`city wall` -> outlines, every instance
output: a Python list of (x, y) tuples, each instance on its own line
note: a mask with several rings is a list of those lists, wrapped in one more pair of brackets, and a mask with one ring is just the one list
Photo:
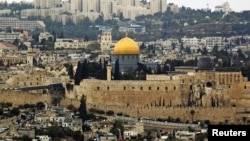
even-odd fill
[[(8, 102), (13, 104), (13, 106), (15, 106), (27, 104), (36, 104), (39, 102), (48, 103), (46, 104), (51, 105), (52, 101), (53, 95), (47, 94), (38, 94), (30, 93), (22, 91), (14, 91), (4, 90), (0, 90), (0, 102)], [(63, 98), (62, 98), (60, 102), (60, 106), (67, 107), (68, 105), (72, 105), (76, 107), (77, 109), (80, 105), (80, 101), (75, 99)]]
[[(145, 108), (140, 107), (126, 106), (127, 107), (115, 106), (110, 106), (102, 105), (94, 106), (90, 104), (87, 108), (93, 108), (105, 111), (105, 112), (109, 111), (113, 111), (115, 114), (119, 113), (127, 116), (140, 118), (142, 117), (146, 117), (154, 119), (165, 119), (165, 120), (171, 117), (171, 119), (175, 119), (179, 118), (182, 122), (187, 122), (191, 123), (193, 119), (193, 121), (204, 121), (208, 120), (212, 123), (218, 124), (219, 123), (223, 123), (228, 122), (226, 123), (243, 124), (242, 117), (245, 115), (239, 114), (240, 111), (244, 111), (245, 109), (234, 107), (181, 107), (143, 107)], [(193, 116), (191, 113), (192, 109), (194, 112)]]
[[(250, 101), (244, 98), (249, 95), (248, 88), (244, 89), (245, 82), (237, 81), (237, 83), (232, 83), (228, 85), (223, 84), (210, 87), (206, 87), (207, 80), (202, 83), (192, 83), (197, 81), (190, 83), (191, 79), (187, 79), (183, 84), (181, 78), (169, 81), (119, 81), (83, 80), (80, 85), (74, 85), (74, 89), (71, 91), (67, 91), (66, 96), (71, 98), (80, 100), (83, 95), (86, 96), (87, 110), (94, 108), (106, 112), (110, 110), (114, 112), (114, 114), (121, 113), (124, 115), (135, 117), (145, 117), (166, 119), (170, 117), (175, 119), (178, 118), (183, 122), (192, 121), (192, 117), (191, 110), (194, 110), (193, 119), (194, 121), (199, 120), (208, 120), (214, 123), (224, 122), (233, 123), (242, 123), (242, 117), (247, 115), (237, 113), (249, 105)], [(196, 100), (197, 104), (190, 107), (181, 106), (182, 104), (187, 105), (189, 96), (192, 96), (193, 100)], [(201, 92), (206, 93), (200, 98)], [(189, 95), (192, 91), (193, 95)]]
[(26, 104), (35, 104), (39, 102), (42, 102), (50, 104), (51, 102), (51, 95), (45, 94), (38, 94), (30, 93), (22, 91), (14, 91), (4, 90), (0, 90), (0, 102), (9, 102), (13, 104), (13, 106), (16, 106)]

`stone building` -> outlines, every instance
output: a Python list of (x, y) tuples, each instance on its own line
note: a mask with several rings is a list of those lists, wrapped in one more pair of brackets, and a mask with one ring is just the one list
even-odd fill
[(139, 63), (139, 56), (140, 52), (138, 44), (135, 41), (128, 37), (124, 37), (126, 38), (123, 38), (117, 42), (114, 48), (113, 54), (111, 57), (111, 65), (114, 71), (116, 61), (120, 62), (119, 63), (119, 68), (121, 72), (123, 72), (131, 70), (133, 71), (134, 70), (137, 68), (137, 63)]
[[(235, 123), (240, 122), (243, 116), (250, 116), (243, 114), (250, 110), (248, 106), (250, 103), (249, 99), (250, 95), (250, 84), (248, 80), (242, 76), (241, 72), (216, 72), (213, 68), (213, 61), (208, 57), (203, 57), (198, 60), (197, 70), (189, 72), (182, 72), (165, 75), (147, 75), (147, 80), (111, 80), (111, 66), (107, 65), (107, 80), (86, 79), (79, 84), (81, 85), (75, 85), (73, 90), (67, 92), (66, 97), (79, 100), (84, 96), (86, 97), (87, 109), (95, 108), (97, 109), (106, 111), (111, 110), (115, 113), (121, 113), (134, 117), (166, 118), (170, 116), (174, 118), (179, 118), (183, 121), (191, 121), (194, 115), (189, 114), (191, 110), (195, 110), (195, 120), (209, 120), (216, 123), (226, 121)], [(134, 62), (139, 52), (137, 46), (132, 42), (130, 38), (127, 37), (118, 42), (114, 50), (114, 53), (119, 60), (130, 59), (134, 57)], [(125, 68), (127, 64), (123, 63), (121, 66)], [(123, 58), (122, 54), (130, 54)]]
[(106, 30), (102, 32), (101, 39), (101, 48), (102, 52), (106, 53), (104, 52), (110, 52), (110, 49), (113, 44), (112, 41), (112, 35), (111, 30)]

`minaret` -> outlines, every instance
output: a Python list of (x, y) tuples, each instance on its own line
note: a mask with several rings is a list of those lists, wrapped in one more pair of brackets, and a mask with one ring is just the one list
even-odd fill
[(27, 53), (27, 63), (29, 66), (33, 66), (33, 62), (34, 56), (35, 55), (33, 51), (33, 48), (29, 47)]
[(111, 81), (111, 67), (110, 63), (108, 63), (106, 69), (107, 67), (107, 81)]

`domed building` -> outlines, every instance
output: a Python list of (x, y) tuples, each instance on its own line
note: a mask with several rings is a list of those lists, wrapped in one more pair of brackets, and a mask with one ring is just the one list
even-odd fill
[(138, 65), (137, 65), (139, 61), (139, 56), (140, 52), (139, 45), (132, 39), (126, 36), (117, 42), (114, 48), (113, 54), (111, 56), (111, 65), (114, 72), (115, 67), (115, 63), (118, 59), (119, 63), (119, 66), (120, 72), (125, 72), (131, 70), (133, 70), (132, 71), (136, 69)]
[(209, 57), (207, 56), (203, 56), (205, 57), (202, 57), (198, 60), (197, 65), (197, 70), (200, 71), (210, 71), (214, 70), (214, 64), (213, 60)]

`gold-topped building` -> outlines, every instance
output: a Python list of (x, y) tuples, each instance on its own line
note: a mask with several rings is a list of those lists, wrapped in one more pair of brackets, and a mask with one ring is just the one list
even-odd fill
[(123, 38), (117, 42), (117, 44), (115, 46), (113, 54), (118, 55), (125, 55), (127, 54), (136, 55), (140, 54), (140, 50), (138, 44), (132, 39), (128, 37), (125, 37)]
[(112, 70), (114, 71), (115, 66), (115, 62), (118, 61), (119, 61), (119, 71), (123, 73), (128, 71), (132, 71), (136, 70), (139, 62), (139, 57), (140, 51), (138, 43), (137, 43), (132, 39), (128, 37), (127, 36), (119, 40), (116, 44), (114, 48), (113, 54), (111, 54), (111, 62)]

